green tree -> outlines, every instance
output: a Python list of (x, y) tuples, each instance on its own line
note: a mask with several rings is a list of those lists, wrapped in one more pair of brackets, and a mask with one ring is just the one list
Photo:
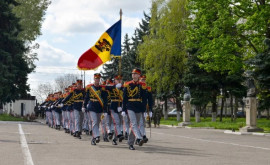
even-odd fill
[(144, 17), (141, 22), (140, 24), (139, 22), (139, 28), (136, 28), (136, 29), (138, 33), (139, 42), (143, 42), (143, 37), (147, 35), (149, 35), (150, 31), (150, 29), (149, 25), (151, 17), (144, 12)]
[[(142, 39), (145, 41), (139, 45), (139, 50), (140, 60), (144, 62), (143, 66), (146, 71), (146, 74), (148, 78), (148, 82), (154, 87), (156, 88), (158, 93), (160, 92), (171, 93), (172, 97), (176, 98), (176, 102), (178, 111), (180, 111), (181, 107), (179, 96), (182, 89), (183, 85), (181, 81), (182, 75), (184, 71), (184, 64), (186, 61), (186, 54), (184, 42), (185, 40), (185, 32), (186, 26), (185, 21), (189, 14), (185, 8), (186, 0), (180, 0), (158, 1), (152, 1), (151, 17), (150, 24), (150, 34)], [(179, 122), (180, 119), (179, 112), (177, 118)]]
[[(216, 99), (217, 95), (219, 91), (219, 82), (216, 78), (216, 76), (213, 72), (209, 73), (202, 69), (198, 66), (198, 62), (201, 60), (196, 55), (197, 50), (193, 49), (192, 48), (189, 52), (189, 56), (188, 61), (186, 65), (186, 69), (182, 79), (185, 86), (189, 86), (191, 94), (192, 101), (191, 99), (191, 104), (195, 105), (195, 109), (197, 112), (195, 113), (201, 113), (206, 110), (206, 107), (209, 102), (212, 102), (213, 107), (212, 112), (217, 112)], [(199, 115), (196, 116), (196, 121), (199, 122), (199, 118), (198, 120)]]
[(197, 0), (189, 0), (188, 7), (192, 14), (188, 22), (187, 40), (187, 44), (188, 48), (198, 48), (198, 57), (201, 61), (199, 62), (199, 66), (207, 71), (217, 71), (222, 73), (225, 72), (233, 73), (243, 68), (243, 55), (245, 51), (244, 47), (245, 41), (237, 34), (238, 32), (236, 26), (240, 18), (233, 14), (233, 10), (231, 6), (231, 0), (207, 0), (203, 1)]
[(268, 0), (234, 0), (236, 1), (231, 1), (231, 6), (233, 10), (233, 12), (239, 19), (239, 24), (237, 24), (237, 28), (239, 32), (236, 34), (238, 35), (244, 40), (245, 40), (249, 49), (246, 53), (254, 56), (260, 52), (262, 52), (264, 48), (263, 44), (261, 44), (265, 38), (270, 38), (270, 22), (269, 24), (270, 18), (270, 1)]
[(0, 85), (1, 83), (0, 90), (0, 104), (9, 102), (19, 98), (20, 96), (24, 96), (29, 89), (29, 85), (27, 85), (27, 75), (32, 71), (29, 67), (24, 57), (24, 53), (27, 51), (24, 45), (24, 41), (17, 36), (21, 33), (21, 28), (19, 24), (19, 19), (15, 17), (12, 11), (11, 5), (17, 5), (16, 1), (12, 0), (6, 0), (4, 1), (0, 1), (0, 6), (1, 10), (0, 17), (1, 22), (0, 27)]
[[(256, 80), (259, 91), (258, 98), (259, 96), (260, 104), (260, 108), (267, 109), (269, 114), (269, 112), (270, 106), (270, 76), (269, 72), (270, 68), (270, 39), (265, 39), (264, 43), (266, 46), (265, 50), (262, 53), (258, 53), (254, 58), (254, 59), (248, 61), (249, 65), (251, 65), (253, 69), (252, 73), (252, 77)], [(269, 115), (268, 114), (268, 119), (269, 117)]]
[(119, 57), (113, 57), (110, 62), (111, 63), (104, 64), (103, 67), (104, 71), (101, 72), (102, 76), (105, 80), (108, 79), (112, 79), (114, 76), (119, 74)]
[(131, 45), (130, 40), (128, 36), (128, 34), (126, 34), (124, 38), (124, 41), (122, 47), (122, 71), (123, 79), (124, 81), (128, 81), (131, 80), (131, 70), (133, 69), (131, 64), (130, 63), (129, 56), (130, 56), (129, 54), (131, 49)]
[(15, 13), (16, 17), (20, 18), (19, 24), (20, 24), (22, 30), (19, 32), (18, 37), (20, 39), (24, 42), (26, 49), (24, 56), (24, 57), (28, 64), (31, 68), (35, 68), (34, 61), (38, 59), (37, 54), (33, 52), (34, 49), (38, 49), (39, 47), (38, 43), (32, 44), (37, 38), (37, 37), (41, 35), (41, 28), (45, 13), (50, 3), (51, 3), (50, 0), (16, 0), (16, 1), (18, 5), (13, 6), (13, 13)]

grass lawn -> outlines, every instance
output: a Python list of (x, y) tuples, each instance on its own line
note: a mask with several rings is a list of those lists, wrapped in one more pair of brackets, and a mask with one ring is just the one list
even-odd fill
[(7, 114), (1, 114), (0, 117), (0, 121), (26, 121), (22, 118), (19, 118), (11, 116)]
[[(235, 122), (231, 122), (231, 119), (229, 118), (223, 118), (223, 122), (219, 122), (219, 118), (218, 117), (216, 122), (211, 122), (212, 118), (210, 117), (205, 118), (201, 117), (201, 122), (197, 123), (195, 121), (195, 117), (191, 117), (191, 123), (190, 127), (212, 127), (216, 129), (222, 129), (233, 130), (231, 129), (239, 130), (239, 128), (244, 127), (246, 124), (246, 119), (244, 118), (238, 118)], [(266, 133), (270, 133), (270, 120), (268, 120), (264, 118), (260, 119), (257, 119), (257, 127), (262, 128), (263, 128)], [(168, 120), (161, 119), (160, 123), (164, 125), (172, 125), (177, 126), (179, 122), (176, 121), (176, 117), (169, 117)], [(182, 118), (181, 119), (182, 121)]]

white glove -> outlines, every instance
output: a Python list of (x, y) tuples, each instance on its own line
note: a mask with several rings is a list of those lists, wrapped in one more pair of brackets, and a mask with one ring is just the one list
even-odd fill
[(122, 107), (118, 107), (117, 109), (119, 113), (120, 112), (122, 111)]
[(104, 114), (104, 118), (105, 117), (109, 114), (106, 112), (102, 114)]
[(83, 106), (82, 111), (84, 114), (86, 109), (84, 107)]
[(52, 108), (55, 106), (51, 105), (51, 109)]
[(60, 105), (60, 107), (63, 107), (64, 106), (62, 102)]
[(149, 115), (150, 119), (152, 116), (152, 112), (150, 110)]
[(127, 114), (123, 111), (122, 110), (121, 114), (124, 118), (126, 115)]
[(144, 118), (148, 117), (147, 116), (147, 113), (145, 111), (144, 113)]
[(116, 89), (117, 87), (118, 89), (122, 87), (122, 85), (123, 84), (119, 83), (116, 85)]

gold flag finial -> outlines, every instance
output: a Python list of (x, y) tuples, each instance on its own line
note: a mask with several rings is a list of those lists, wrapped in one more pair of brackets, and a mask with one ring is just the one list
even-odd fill
[(120, 19), (122, 19), (122, 13), (123, 15), (122, 10), (122, 9), (120, 9)]

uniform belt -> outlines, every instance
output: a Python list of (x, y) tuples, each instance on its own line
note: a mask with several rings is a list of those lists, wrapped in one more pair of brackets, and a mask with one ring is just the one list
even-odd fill
[(135, 102), (136, 101), (140, 101), (141, 103), (142, 99), (128, 99), (128, 101)]
[(121, 100), (117, 99), (112, 99), (111, 102), (119, 102)]
[(94, 102), (98, 102), (100, 100), (96, 99), (90, 99), (90, 101)]
[(83, 100), (74, 100), (74, 102), (83, 102)]

